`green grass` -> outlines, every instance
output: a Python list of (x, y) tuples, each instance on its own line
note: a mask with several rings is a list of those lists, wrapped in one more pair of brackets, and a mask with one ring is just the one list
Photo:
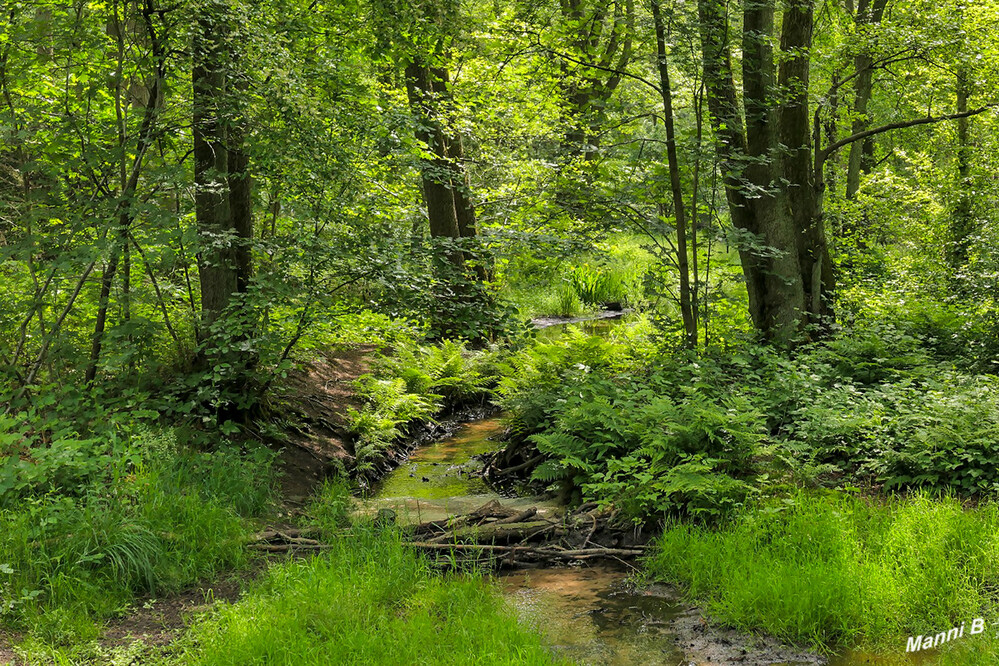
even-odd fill
[[(762, 630), (786, 640), (806, 643), (823, 650), (860, 644), (891, 652), (904, 651), (907, 636), (938, 632), (982, 616), (994, 622), (999, 605), (993, 592), (999, 587), (999, 506), (991, 503), (969, 510), (953, 499), (934, 499), (922, 495), (873, 503), (833, 493), (822, 495), (799, 495), (758, 506), (715, 530), (687, 525), (672, 525), (664, 532), (647, 564), (650, 576), (682, 585), (691, 597), (705, 604), (712, 617), (741, 630)], [(949, 647), (963, 651), (995, 648), (994, 639), (983, 635)]]
[(441, 575), (434, 573), (425, 559), (403, 546), (397, 533), (355, 526), (350, 537), (337, 540), (334, 548), (320, 556), (274, 566), (244, 599), (202, 619), (192, 630), (188, 647), (173, 663), (245, 666), (253, 664), (544, 664), (555, 663), (539, 637), (519, 625), (509, 610), (504, 607), (497, 593), (479, 574)]
[(515, 306), (525, 317), (552, 316), (576, 316), (600, 309), (604, 304), (617, 303), (633, 307), (644, 300), (641, 277), (652, 261), (652, 256), (641, 246), (648, 241), (640, 236), (618, 232), (594, 250), (553, 262), (551, 257), (533, 259), (522, 257), (506, 271), (502, 279), (501, 296)]
[(274, 484), (269, 452), (262, 450), (245, 454), (221, 450), (212, 454), (178, 450), (169, 433), (138, 437), (115, 455), (117, 462), (103, 475), (83, 487), (59, 489), (23, 497), (0, 511), (0, 597), (4, 599), (0, 620), (3, 626), (27, 633), (36, 643), (58, 645), (91, 640), (99, 634), (102, 620), (125, 611), (138, 596), (168, 594), (245, 565), (248, 557), (244, 542), (254, 527), (248, 518), (262, 514), (271, 500)]

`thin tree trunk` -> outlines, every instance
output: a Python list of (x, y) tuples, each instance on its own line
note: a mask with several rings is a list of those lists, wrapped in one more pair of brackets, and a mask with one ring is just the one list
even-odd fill
[[(132, 204), (135, 197), (146, 151), (152, 146), (155, 116), (165, 76), (165, 51), (161, 37), (156, 31), (154, 23), (155, 10), (151, 0), (146, 0), (143, 9), (143, 18), (156, 64), (156, 76), (145, 105), (143, 119), (138, 134), (135, 157), (127, 174), (123, 163), (121, 174), (123, 179), (117, 218), (118, 228), (114, 231), (113, 251), (102, 277), (97, 317), (95, 323), (89, 362), (85, 374), (85, 380), (88, 385), (95, 381), (97, 368), (102, 351), (103, 336), (105, 331), (111, 291), (116, 274), (120, 256), (127, 251), (127, 237), (134, 215)], [(120, 140), (125, 141), (124, 129), (122, 125)]]
[[(960, 117), (957, 122), (957, 200), (951, 224), (951, 235), (948, 258), (951, 271), (956, 274), (966, 265), (969, 259), (971, 240), (974, 230), (974, 222), (972, 208), (970, 173), (971, 152), (969, 139), (970, 117)], [(959, 114), (968, 112), (969, 83), (966, 71), (962, 69), (958, 74), (956, 86), (957, 100), (957, 111)]]
[[(867, 129), (869, 122), (867, 108), (873, 93), (873, 57), (866, 47), (854, 57), (856, 75), (854, 82), (854, 110), (855, 117), (850, 133), (856, 134)], [(869, 169), (874, 146), (873, 137), (851, 145), (849, 155), (845, 198), (852, 200), (859, 189), (861, 175)], [(858, 32), (863, 32), (870, 26), (877, 26), (881, 21), (887, 5), (887, 0), (859, 0), (854, 20)]]
[(697, 322), (692, 304), (688, 255), (686, 214), (684, 204), (676, 142), (671, 84), (668, 66), (666, 46), (666, 32), (660, 9), (659, 0), (651, 0), (651, 7), (655, 27), (657, 46), (657, 57), (664, 112), (664, 124), (667, 140), (667, 155), (677, 239), (677, 264), (679, 271), (679, 301), (685, 337), (685, 346), (690, 349), (696, 348), (698, 338)]

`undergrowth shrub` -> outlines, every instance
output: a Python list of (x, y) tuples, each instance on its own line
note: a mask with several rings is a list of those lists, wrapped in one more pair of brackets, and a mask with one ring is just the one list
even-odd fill
[(557, 341), (541, 339), (516, 351), (497, 363), (498, 380), (494, 402), (508, 413), (510, 426), (515, 435), (526, 436), (540, 429), (548, 420), (550, 410), (557, 408), (564, 393), (572, 392), (587, 379), (589, 373), (604, 370), (622, 370), (636, 366), (655, 352), (647, 340), (648, 325), (641, 321), (628, 326), (624, 331), (614, 330), (607, 338), (589, 335), (571, 325)]
[(653, 360), (648, 337), (626, 343), (617, 337), (622, 325), (608, 340), (569, 333), (559, 342), (540, 341), (512, 355), (503, 363), (497, 401), (510, 415), (512, 446), (534, 446), (543, 457), (532, 478), (564, 493), (569, 486), (582, 498), (613, 502), (636, 518), (679, 512), (709, 520), (724, 516), (751, 495), (782, 483), (897, 489), (952, 490), (966, 496), (999, 491), (999, 380), (990, 375), (971, 375), (938, 360), (919, 338), (885, 325), (866, 331), (845, 331), (831, 340), (800, 347), (793, 356), (749, 341), (724, 353), (712, 350), (697, 357), (679, 354)]
[(567, 479), (582, 491), (582, 499), (612, 502), (629, 516), (640, 519), (656, 514), (682, 512), (699, 518), (716, 518), (742, 503), (752, 487), (744, 481), (753, 473), (753, 459), (763, 435), (763, 417), (745, 400), (737, 396), (716, 399), (671, 383), (669, 375), (658, 375), (654, 368), (648, 376), (635, 381), (626, 376), (594, 372), (571, 393), (565, 392), (551, 411), (551, 421), (545, 430), (527, 438), (549, 459), (533, 473), (535, 479), (546, 482)]

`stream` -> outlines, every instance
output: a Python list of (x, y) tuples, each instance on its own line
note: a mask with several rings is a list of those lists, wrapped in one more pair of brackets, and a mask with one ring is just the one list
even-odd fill
[[(893, 658), (851, 651), (829, 658), (787, 647), (771, 639), (757, 638), (712, 626), (671, 587), (663, 585), (637, 585), (630, 580), (630, 564), (597, 561), (583, 566), (545, 567), (497, 572), (496, 577), (505, 597), (522, 622), (537, 629), (556, 653), (576, 663), (591, 665), (620, 665), (679, 666), (736, 664), (860, 666), (930, 663), (927, 659), (909, 660), (904, 652)], [(554, 500), (502, 495), (487, 486), (480, 476), (483, 464), (476, 456), (500, 448), (504, 425), (500, 415), (465, 423), (451, 437), (417, 448), (407, 460), (376, 485), (370, 498), (363, 502), (362, 513), (372, 514), (382, 509), (393, 509), (400, 524), (414, 524), (467, 513), (494, 499), (516, 510), (536, 507), (542, 516), (557, 517), (563, 510)], [(613, 323), (605, 319), (588, 324), (589, 332), (598, 334), (608, 330)]]

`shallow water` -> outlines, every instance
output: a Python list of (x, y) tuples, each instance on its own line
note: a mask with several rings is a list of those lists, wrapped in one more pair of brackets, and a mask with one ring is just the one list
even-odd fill
[(408, 460), (390, 473), (373, 489), (372, 498), (361, 502), (360, 513), (373, 513), (384, 508), (395, 509), (400, 523), (407, 524), (443, 519), (451, 515), (467, 513), (497, 499), (505, 506), (522, 509), (537, 507), (540, 515), (555, 515), (562, 511), (555, 501), (527, 497), (514, 497), (502, 496), (487, 486), (480, 476), (484, 464), (475, 456), (502, 448), (501, 437), (505, 428), (501, 415), (468, 423), (462, 426), (451, 437), (417, 448)]
[(558, 654), (579, 663), (605, 666), (676, 666), (687, 661), (684, 653), (675, 646), (674, 637), (666, 628), (666, 621), (682, 613), (685, 608), (664, 589), (655, 592), (637, 590), (625, 583), (626, 571), (611, 565), (592, 565), (587, 567), (547, 568), (514, 572), (497, 577), (506, 597), (523, 621), (538, 630)]

